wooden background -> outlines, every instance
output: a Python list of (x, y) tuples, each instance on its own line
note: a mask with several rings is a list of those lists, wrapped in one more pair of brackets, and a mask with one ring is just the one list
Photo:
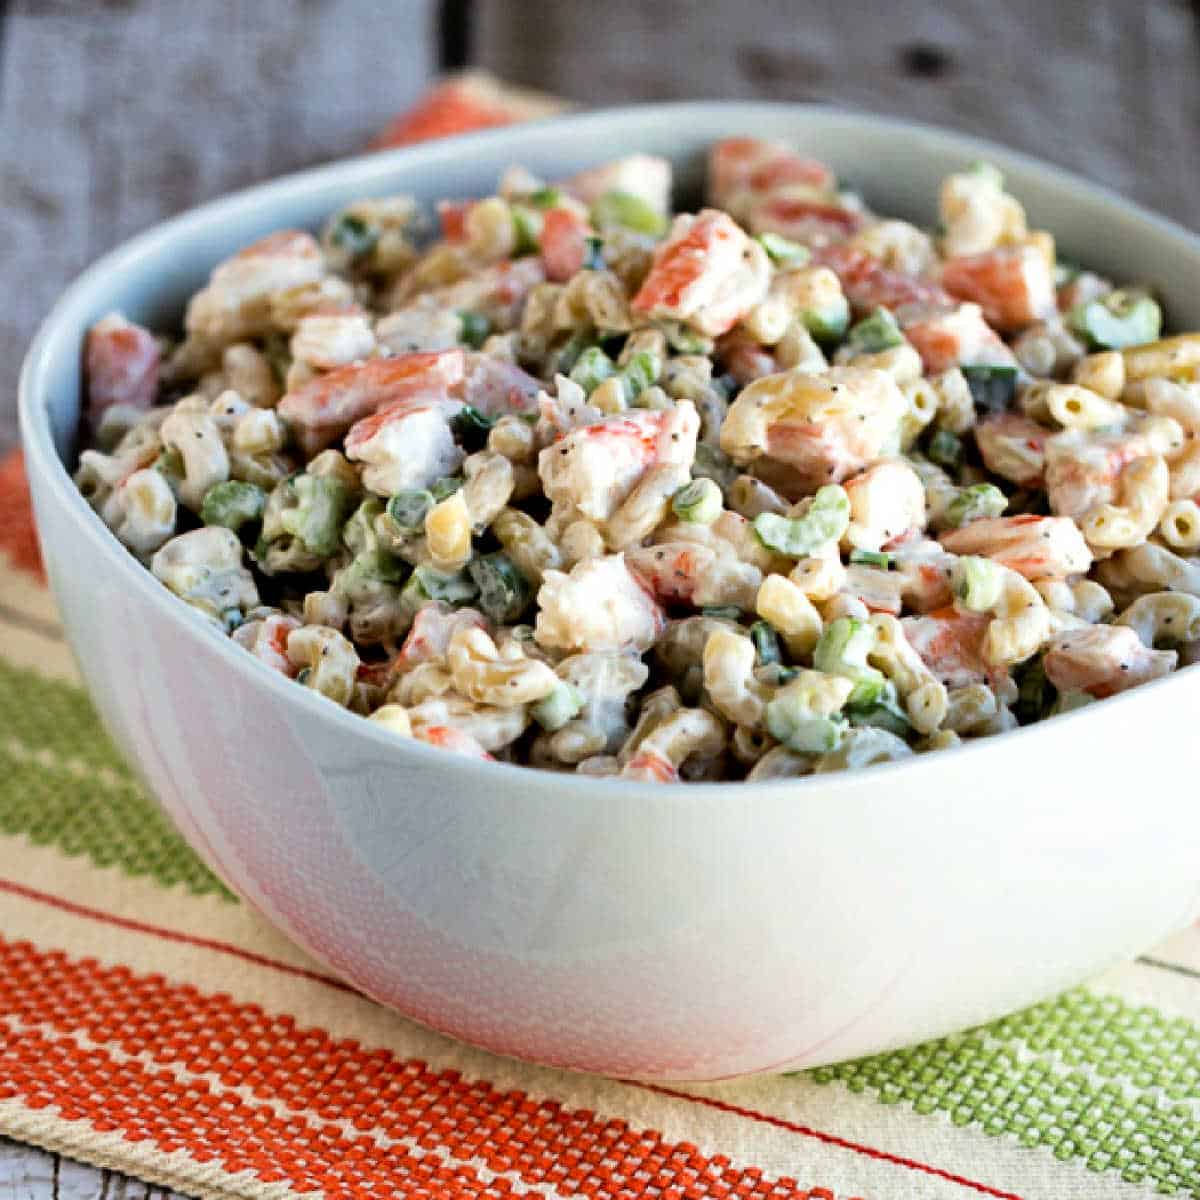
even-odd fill
[[(908, 116), (992, 137), (1080, 172), (1200, 229), (1200, 0), (941, 0), (923, 5), (894, 0), (730, 0), (722, 3), (658, 0), (184, 0), (0, 0), (0, 360), (0, 450), (15, 441), (15, 383), (25, 344), (64, 284), (97, 255), (160, 218), (240, 186), (357, 150), (443, 68), (479, 64), (509, 79), (594, 105), (682, 96), (813, 100)], [(0, 1140), (0, 1200), (130, 1198), (164, 1193)]]

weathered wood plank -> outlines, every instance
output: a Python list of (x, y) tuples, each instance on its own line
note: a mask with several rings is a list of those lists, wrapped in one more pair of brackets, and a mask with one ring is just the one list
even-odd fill
[(407, 0), (389, 4), (334, 0), (311, 4), (282, 0), (237, 0), (191, 5), (135, 0), (93, 6), (42, 0), (15, 0), (8, 9), (0, 60), (0, 261), (8, 284), (0, 314), (0, 447), (15, 437), (15, 382), (23, 350), (38, 321), (70, 278), (105, 249), (165, 216), (249, 183), (357, 151), (394, 113), (419, 95), (434, 67), (433, 0)]
[(35, 1148), (0, 1139), (0, 1200), (184, 1200), (175, 1193), (111, 1172), (71, 1161)]
[(476, 62), (512, 80), (567, 94), (587, 104), (615, 104), (645, 99), (715, 97), (824, 101), (946, 125), (995, 139), (1072, 168), (1193, 226), (1200, 226), (1200, 23), (1195, 6), (1176, 0), (1093, 0), (1085, 8), (1051, 0), (946, 0), (938, 5), (874, 4), (861, 0), (816, 0), (801, 7), (782, 0), (755, 0), (703, 5), (684, 0), (608, 0), (602, 5), (572, 5), (550, 0), (476, 0)]

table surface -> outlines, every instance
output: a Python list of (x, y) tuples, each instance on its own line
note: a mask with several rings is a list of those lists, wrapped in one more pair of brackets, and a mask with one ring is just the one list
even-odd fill
[[(398, 0), (219, 0), (201, 5), (166, 5), (150, 0), (113, 0), (90, 7), (66, 0), (15, 0), (0, 7), (0, 263), (7, 302), (0, 314), (0, 451), (16, 441), (15, 384), (24, 345), (64, 284), (98, 254), (159, 219), (226, 191), (353, 151), (418, 94), (440, 66), (468, 60), (511, 80), (592, 104), (701, 96), (825, 101), (944, 124), (999, 140), (1074, 169), (1197, 229), (1200, 225), (1200, 0), (1092, 0), (1086, 7), (1067, 0), (945, 0), (936, 6), (878, 5), (868, 0), (811, 0), (802, 10), (785, 0), (751, 0), (699, 6), (688, 0), (609, 0), (600, 8), (584, 0)], [(171, 1193), (0, 1140), (0, 1200), (139, 1198)], [(446, 13), (468, 24), (439, 37), (438, 18)]]

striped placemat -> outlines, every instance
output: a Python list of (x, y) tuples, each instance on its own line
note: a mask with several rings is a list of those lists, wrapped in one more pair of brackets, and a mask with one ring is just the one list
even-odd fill
[[(472, 1050), (404, 1021), (332, 978), (225, 890), (142, 792), (101, 728), (79, 680), (39, 568), (19, 457), (0, 463), (0, 1110), (0, 1133), (204, 1197), (589, 1196), (602, 1200), (794, 1197), (822, 1200), (995, 1197), (1018, 1200), (1200, 1196), (1200, 927), (1085, 987), (994, 1024), (944, 1041), (814, 1072), (718, 1085), (663, 1086), (596, 1079), (533, 1067)], [(502, 116), (503, 88), (479, 79), (442, 86), (455, 105), (487, 98), (492, 121)], [(443, 134), (436, 104), (420, 120)]]

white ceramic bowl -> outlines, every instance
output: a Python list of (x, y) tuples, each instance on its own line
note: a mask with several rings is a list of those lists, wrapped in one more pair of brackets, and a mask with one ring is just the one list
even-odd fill
[(49, 575), (77, 657), (109, 729), (194, 847), (245, 898), (353, 985), (419, 1021), (495, 1051), (585, 1070), (658, 1079), (702, 1079), (820, 1064), (943, 1034), (1032, 1002), (1139, 951), (1197, 914), (1200, 877), (1200, 807), (1195, 800), (1200, 670), (1186, 671), (1076, 714), (950, 752), (854, 773), (764, 784), (664, 786), (591, 780), (467, 760), (393, 737), (272, 673), (190, 613), (125, 552), (76, 491), (67, 472), (80, 406), (80, 348), (88, 324), (115, 307), (148, 324), (170, 326), (215, 261), (271, 229), (315, 225), (331, 210), (360, 195), (405, 190), (424, 198), (488, 193), (502, 168), (517, 160), (552, 178), (633, 149), (673, 158), (684, 190), (697, 188), (706, 144), (739, 132), (790, 139), (833, 165), (882, 211), (929, 221), (941, 175), (983, 156), (1000, 165), (1037, 226), (1054, 230), (1064, 252), (1120, 277), (1154, 281), (1177, 327), (1200, 327), (1200, 239), (1094, 186), (1012, 152), (929, 128), (804, 106), (697, 104), (636, 108), (560, 119), (338, 163), (220, 200), (155, 228), (102, 259), (67, 291), (38, 334), (22, 373), (21, 420), (36, 513)]

